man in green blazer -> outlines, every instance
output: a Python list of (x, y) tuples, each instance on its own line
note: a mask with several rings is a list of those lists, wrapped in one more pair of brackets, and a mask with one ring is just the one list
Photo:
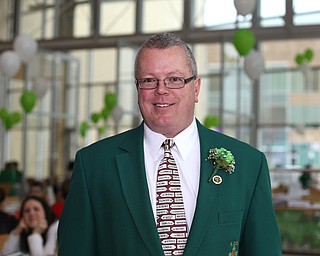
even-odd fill
[[(264, 154), (249, 145), (217, 132), (205, 128), (194, 118), (194, 107), (198, 100), (201, 81), (197, 74), (197, 67), (192, 53), (188, 46), (173, 34), (161, 33), (152, 37), (144, 43), (138, 52), (135, 64), (135, 73), (139, 107), (144, 120), (139, 127), (99, 141), (77, 152), (70, 190), (61, 216), (58, 233), (59, 256), (106, 255), (118, 256), (137, 255), (147, 255), (160, 256), (165, 255), (206, 256), (210, 255), (223, 256), (254, 256), (281, 256), (281, 242), (272, 202), (269, 172)], [(166, 138), (172, 138), (175, 143), (172, 153), (177, 164), (179, 173), (187, 227), (187, 242), (183, 250), (164, 253), (164, 245), (159, 238), (156, 186), (157, 168), (163, 154), (162, 143)]]

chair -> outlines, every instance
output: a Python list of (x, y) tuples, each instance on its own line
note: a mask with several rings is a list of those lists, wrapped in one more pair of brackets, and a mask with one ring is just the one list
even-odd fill
[(9, 234), (0, 234), (0, 251), (2, 251), (3, 245), (8, 238), (9, 236)]

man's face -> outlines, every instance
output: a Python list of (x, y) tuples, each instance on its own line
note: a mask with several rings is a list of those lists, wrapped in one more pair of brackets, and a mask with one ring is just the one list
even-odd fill
[[(141, 113), (145, 122), (149, 128), (168, 137), (173, 137), (189, 126), (192, 122), (194, 117), (194, 111), (195, 103), (198, 102), (198, 97), (200, 89), (200, 78), (196, 78), (187, 84), (182, 88), (178, 89), (167, 89), (163, 81), (159, 81), (159, 84), (157, 88), (149, 90), (138, 89), (138, 101)], [(188, 78), (194, 75), (188, 65), (184, 50), (177, 46), (166, 49), (144, 49), (141, 53), (138, 63), (138, 79), (145, 78), (155, 78), (162, 79), (173, 76), (178, 77)]]
[(29, 190), (29, 195), (34, 195), (40, 197), (45, 198), (45, 192), (42, 190), (44, 189), (39, 186), (31, 186)]

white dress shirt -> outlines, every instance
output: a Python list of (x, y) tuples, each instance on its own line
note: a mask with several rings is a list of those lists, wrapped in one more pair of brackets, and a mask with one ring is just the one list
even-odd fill
[[(179, 172), (181, 185), (188, 228), (190, 230), (195, 210), (199, 184), (200, 170), (200, 145), (197, 127), (195, 119), (190, 126), (173, 138), (175, 145), (171, 150), (177, 164)], [(156, 221), (156, 183), (158, 166), (164, 154), (164, 150), (161, 146), (166, 137), (161, 134), (153, 132), (145, 123), (144, 126), (144, 143), (145, 165), (150, 198), (155, 219)]]

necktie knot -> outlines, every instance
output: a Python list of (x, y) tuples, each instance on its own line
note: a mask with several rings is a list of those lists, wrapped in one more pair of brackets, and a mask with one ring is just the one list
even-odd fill
[(175, 144), (173, 140), (174, 139), (167, 139), (163, 142), (162, 147), (163, 147), (165, 152), (169, 152), (174, 145)]

